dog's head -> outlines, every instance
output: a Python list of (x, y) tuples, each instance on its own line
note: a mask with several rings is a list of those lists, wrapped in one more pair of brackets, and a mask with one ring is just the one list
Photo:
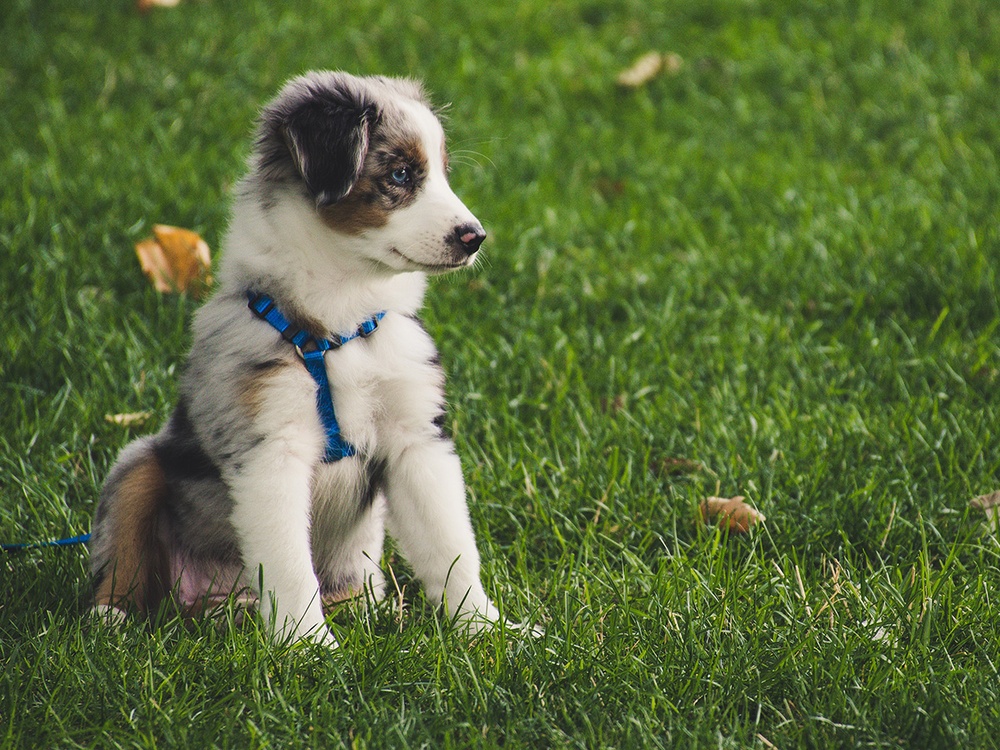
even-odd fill
[(312, 72), (290, 81), (262, 114), (257, 139), (255, 159), (257, 174), (274, 197), (309, 200), (328, 231), (365, 240), (351, 245), (373, 263), (397, 271), (442, 272), (472, 264), (485, 235), (482, 225), (450, 188), (447, 179), (447, 155), (442, 127), (429, 107), (421, 85), (409, 80), (378, 77), (361, 78), (338, 72)]

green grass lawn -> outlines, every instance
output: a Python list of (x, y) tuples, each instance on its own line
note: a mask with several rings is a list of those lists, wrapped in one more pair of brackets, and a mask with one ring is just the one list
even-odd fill
[[(128, 3), (4, 1), (0, 31), (0, 542), (54, 538), (88, 531), (99, 487), (119, 448), (163, 422), (174, 400), (195, 300), (156, 294), (139, 271), (132, 246), (160, 222), (193, 228), (217, 250), (256, 110), (289, 76), (318, 67), (419, 76), (447, 109), (456, 190), (489, 229), (484, 262), (472, 271), (433, 282), (425, 316), (449, 371), (450, 423), (463, 460), (488, 588), (512, 619), (539, 623), (545, 635), (533, 640), (499, 630), (471, 641), (440, 619), (398, 557), (386, 555), (407, 601), (336, 612), (340, 651), (267, 644), (254, 622), (137, 625), (107, 632), (83, 616), (89, 596), (84, 547), (0, 555), (0, 747), (851, 747), (988, 748), (1000, 741), (1000, 542), (968, 500), (1000, 487), (1000, 6), (989, 0), (766, 2), (758, 0), (524, 0), (519, 3), (195, 0), (142, 16)], [(768, 516), (757, 532), (734, 538), (696, 520), (700, 498), (741, 494)], [(684, 64), (633, 91), (616, 87), (615, 74), (648, 50), (677, 53)], [(104, 415), (151, 411), (147, 425), (123, 429)]]

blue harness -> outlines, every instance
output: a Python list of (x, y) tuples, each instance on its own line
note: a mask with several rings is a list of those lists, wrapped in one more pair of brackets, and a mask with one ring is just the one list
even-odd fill
[[(331, 463), (356, 454), (356, 449), (342, 437), (333, 406), (331, 391), (326, 372), (324, 356), (327, 351), (336, 349), (355, 338), (366, 338), (376, 331), (386, 312), (380, 312), (364, 322), (352, 333), (340, 335), (334, 334), (333, 339), (317, 338), (303, 329), (294, 329), (289, 321), (277, 308), (269, 296), (247, 291), (248, 306), (255, 315), (264, 320), (280, 333), (282, 337), (294, 346), (317, 385), (317, 406), (327, 439), (324, 462)], [(49, 547), (61, 547), (89, 542), (91, 534), (82, 535), (51, 541), (7, 544), (0, 544), (0, 550), (7, 553)]]
[[(380, 312), (364, 322), (352, 333), (341, 335), (334, 334), (332, 339), (316, 338), (303, 329), (294, 329), (289, 321), (277, 308), (269, 296), (247, 291), (248, 306), (256, 316), (266, 321), (294, 346), (317, 385), (317, 406), (327, 439), (324, 462), (331, 463), (356, 454), (356, 449), (341, 436), (333, 405), (331, 391), (326, 372), (324, 357), (326, 351), (333, 350), (356, 338), (366, 338), (376, 331), (386, 312)], [(0, 544), (0, 550), (7, 553), (49, 547), (61, 547), (89, 542), (91, 534), (82, 535), (51, 541), (7, 544)]]
[(327, 439), (324, 462), (331, 463), (355, 455), (356, 449), (342, 437), (334, 409), (324, 358), (326, 352), (337, 349), (355, 338), (366, 338), (377, 330), (379, 322), (386, 312), (380, 312), (364, 322), (353, 332), (341, 335), (335, 334), (332, 339), (318, 338), (303, 329), (295, 329), (287, 318), (283, 315), (269, 296), (247, 291), (248, 306), (253, 313), (276, 329), (285, 340), (294, 345), (317, 386), (317, 407)]

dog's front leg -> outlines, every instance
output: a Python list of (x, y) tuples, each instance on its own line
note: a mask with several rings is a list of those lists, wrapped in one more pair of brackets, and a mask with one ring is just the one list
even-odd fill
[(389, 530), (422, 583), (429, 598), (444, 602), (449, 615), (458, 615), (474, 632), (499, 619), (498, 611), (487, 596), (480, 580), (480, 560), (468, 512), (460, 462), (449, 441), (436, 441), (432, 443), (409, 445), (390, 465), (386, 479), (386, 491), (389, 512), (387, 522)]
[(266, 442), (245, 457), (242, 468), (229, 480), (234, 499), (232, 521), (240, 540), (248, 583), (260, 596), (260, 610), (265, 622), (276, 637), (312, 638), (332, 646), (338, 645), (324, 622), (318, 580), (313, 567), (310, 544), (310, 468), (307, 462), (283, 445)]

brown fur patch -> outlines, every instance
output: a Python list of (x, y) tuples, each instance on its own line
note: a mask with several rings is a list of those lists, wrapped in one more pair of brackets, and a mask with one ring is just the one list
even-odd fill
[[(272, 383), (274, 378), (291, 366), (296, 363), (290, 359), (285, 360), (273, 359), (258, 364), (251, 369), (251, 374), (244, 378), (239, 400), (248, 415), (255, 417), (260, 414), (267, 389)], [(287, 345), (291, 351), (291, 345)]]
[[(414, 136), (406, 136), (399, 129), (384, 123), (374, 137), (375, 143), (370, 149), (361, 175), (347, 196), (336, 203), (323, 209), (321, 213), (322, 218), (332, 229), (355, 236), (386, 225), (393, 211), (414, 201), (428, 170), (428, 160), (422, 141)], [(392, 172), (403, 165), (411, 169), (412, 181), (408, 186), (398, 186), (391, 179)]]
[(363, 175), (355, 184), (346, 197), (322, 210), (321, 216), (325, 223), (333, 229), (351, 235), (359, 235), (368, 230), (380, 228), (388, 222), (391, 210), (370, 176)]
[(167, 488), (163, 470), (155, 457), (149, 456), (133, 468), (121, 481), (116, 490), (114, 502), (110, 504), (108, 524), (113, 540), (107, 568), (95, 591), (95, 603), (143, 613), (155, 611), (169, 591), (167, 554), (159, 535), (160, 515)]

